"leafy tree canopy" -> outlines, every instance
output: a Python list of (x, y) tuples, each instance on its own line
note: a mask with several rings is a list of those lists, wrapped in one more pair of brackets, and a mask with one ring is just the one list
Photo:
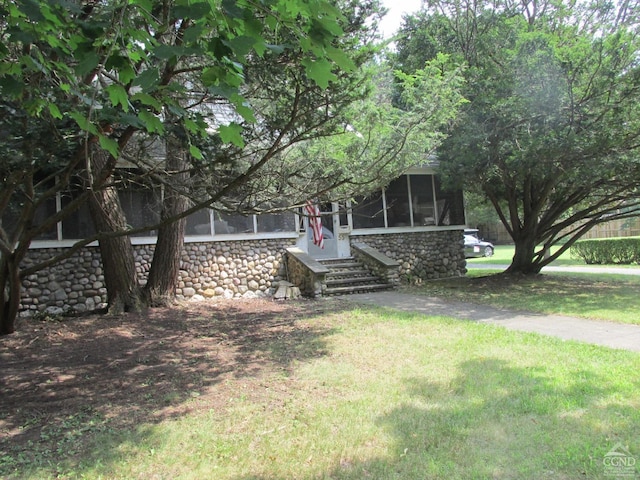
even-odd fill
[[(464, 95), (468, 101), (450, 135), (438, 152), (444, 174), (450, 183), (481, 192), (490, 200), (515, 243), (516, 252), (509, 272), (536, 273), (599, 221), (640, 214), (640, 161), (638, 155), (640, 144), (640, 110), (637, 101), (640, 85), (638, 5), (607, 3), (576, 2), (569, 5), (550, 1), (473, 3), (443, 0), (430, 2), (429, 8), (405, 22), (395, 62), (405, 71), (413, 71), (438, 52), (445, 52), (467, 65)], [(564, 244), (555, 256), (544, 256), (545, 250), (556, 242)]]
[[(190, 86), (183, 79), (197, 72), (197, 81), (211, 94), (227, 99), (244, 120), (253, 120), (253, 115), (242, 95), (241, 88), (245, 80), (245, 66), (253, 56), (264, 57), (285, 53), (293, 44), (303, 52), (302, 62), (307, 76), (323, 88), (336, 77), (336, 70), (353, 68), (353, 62), (332, 44), (333, 39), (343, 34), (340, 11), (329, 2), (318, 0), (287, 2), (186, 1), (120, 0), (78, 2), (61, 0), (40, 1), (4, 1), (0, 9), (3, 18), (0, 50), (0, 86), (4, 98), (19, 102), (28, 114), (36, 117), (49, 116), (55, 119), (70, 118), (83, 131), (98, 138), (102, 146), (117, 156), (118, 146), (106, 126), (143, 129), (151, 133), (161, 133), (164, 127), (158, 116), (162, 108), (170, 108), (175, 115), (187, 116), (179, 94), (186, 95)], [(242, 142), (231, 125), (222, 131), (228, 141)], [(202, 133), (205, 127), (202, 123), (186, 122), (191, 133)]]

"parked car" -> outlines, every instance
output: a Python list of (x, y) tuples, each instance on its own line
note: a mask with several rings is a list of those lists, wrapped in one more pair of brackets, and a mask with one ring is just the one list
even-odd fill
[(464, 229), (464, 242), (465, 258), (484, 257), (489, 257), (493, 255), (494, 251), (494, 245), (479, 238), (477, 229)]

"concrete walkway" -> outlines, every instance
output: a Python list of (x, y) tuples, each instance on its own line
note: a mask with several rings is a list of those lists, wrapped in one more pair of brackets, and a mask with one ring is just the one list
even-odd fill
[(614, 348), (640, 352), (640, 326), (562, 316), (513, 311), (475, 304), (441, 300), (441, 299), (396, 291), (385, 291), (350, 295), (342, 298), (355, 303), (381, 306), (404, 311), (433, 315), (446, 316), (502, 326), (509, 329), (543, 334), (567, 340), (574, 340)]

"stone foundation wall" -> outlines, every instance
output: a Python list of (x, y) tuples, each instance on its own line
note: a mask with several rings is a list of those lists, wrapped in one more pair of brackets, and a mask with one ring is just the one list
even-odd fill
[(466, 261), (464, 257), (462, 230), (448, 230), (444, 231), (414, 232), (391, 234), (352, 236), (350, 241), (364, 243), (400, 263), (399, 273), (402, 281), (409, 283), (417, 281), (462, 276), (466, 273)]
[[(206, 298), (220, 296), (225, 298), (263, 296), (272, 294), (274, 282), (287, 278), (283, 257), (287, 247), (295, 247), (295, 239), (267, 239), (202, 243), (186, 243), (183, 252), (180, 274), (176, 292), (179, 298), (193, 298), (199, 295)], [(97, 247), (88, 247), (58, 264), (29, 276), (23, 282), (23, 294), (20, 310), (24, 313), (33, 313), (47, 309), (53, 313), (90, 311), (105, 306), (107, 300), (101, 259)], [(400, 277), (404, 282), (461, 276), (466, 273), (461, 230), (358, 236), (351, 236), (351, 242), (363, 242), (400, 263)], [(135, 245), (136, 266), (140, 283), (145, 284), (154, 250), (154, 245)], [(25, 267), (49, 259), (63, 249), (32, 249), (23, 263)]]
[[(49, 307), (60, 313), (67, 310), (78, 312), (90, 311), (100, 307), (106, 302), (106, 290), (100, 256), (96, 248), (87, 247), (69, 258), (51, 267), (42, 270), (25, 278), (22, 283), (23, 288), (21, 302), (20, 311), (32, 313), (43, 310)], [(56, 248), (30, 250), (22, 265), (26, 267), (45, 261), (64, 250)]]
[[(269, 239), (203, 243), (187, 243), (183, 249), (180, 274), (176, 291), (178, 298), (190, 298), (200, 295), (204, 297), (222, 296), (226, 298), (263, 296), (271, 294), (272, 282), (285, 277), (283, 258), (285, 248), (295, 244), (295, 239)], [(88, 247), (60, 263), (29, 276), (23, 282), (23, 291), (20, 310), (25, 314), (49, 309), (52, 313), (60, 313), (70, 310), (76, 312), (91, 311), (106, 305), (107, 297), (100, 254), (97, 247)], [(145, 285), (154, 251), (155, 245), (134, 245), (136, 266), (140, 283)], [(32, 249), (23, 263), (24, 267), (46, 260), (59, 253), (62, 248)]]

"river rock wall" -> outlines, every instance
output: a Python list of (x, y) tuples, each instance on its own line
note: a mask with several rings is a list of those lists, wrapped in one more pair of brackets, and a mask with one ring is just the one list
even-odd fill
[[(286, 247), (295, 245), (295, 239), (269, 239), (185, 244), (182, 254), (180, 272), (176, 292), (178, 298), (211, 297), (220, 296), (224, 298), (266, 296), (271, 294), (273, 282), (286, 277), (282, 259)], [(69, 311), (80, 313), (97, 309), (106, 306), (107, 295), (101, 258), (97, 247), (87, 247), (62, 262), (24, 278), (20, 311), (25, 314), (46, 310), (57, 315)], [(155, 245), (138, 245), (134, 247), (136, 268), (140, 283), (145, 285)], [(23, 264), (24, 268), (44, 261), (61, 252), (62, 248), (31, 249)]]
[[(273, 295), (276, 281), (287, 279), (283, 258), (286, 248), (295, 246), (296, 239), (265, 239), (191, 243), (185, 244), (182, 254), (181, 267), (176, 293), (179, 299), (192, 299), (217, 297), (234, 298)], [(81, 313), (101, 308), (106, 305), (107, 295), (101, 258), (97, 247), (86, 247), (66, 260), (24, 278), (20, 311), (23, 315), (46, 311), (55, 314), (68, 312)], [(466, 273), (461, 230), (366, 235), (352, 235), (351, 241), (364, 243), (398, 262), (400, 279), (406, 283), (415, 283), (424, 280), (461, 276)], [(135, 245), (137, 277), (142, 285), (146, 282), (155, 245)], [(33, 248), (23, 263), (24, 268), (42, 262), (64, 250), (60, 248)]]

